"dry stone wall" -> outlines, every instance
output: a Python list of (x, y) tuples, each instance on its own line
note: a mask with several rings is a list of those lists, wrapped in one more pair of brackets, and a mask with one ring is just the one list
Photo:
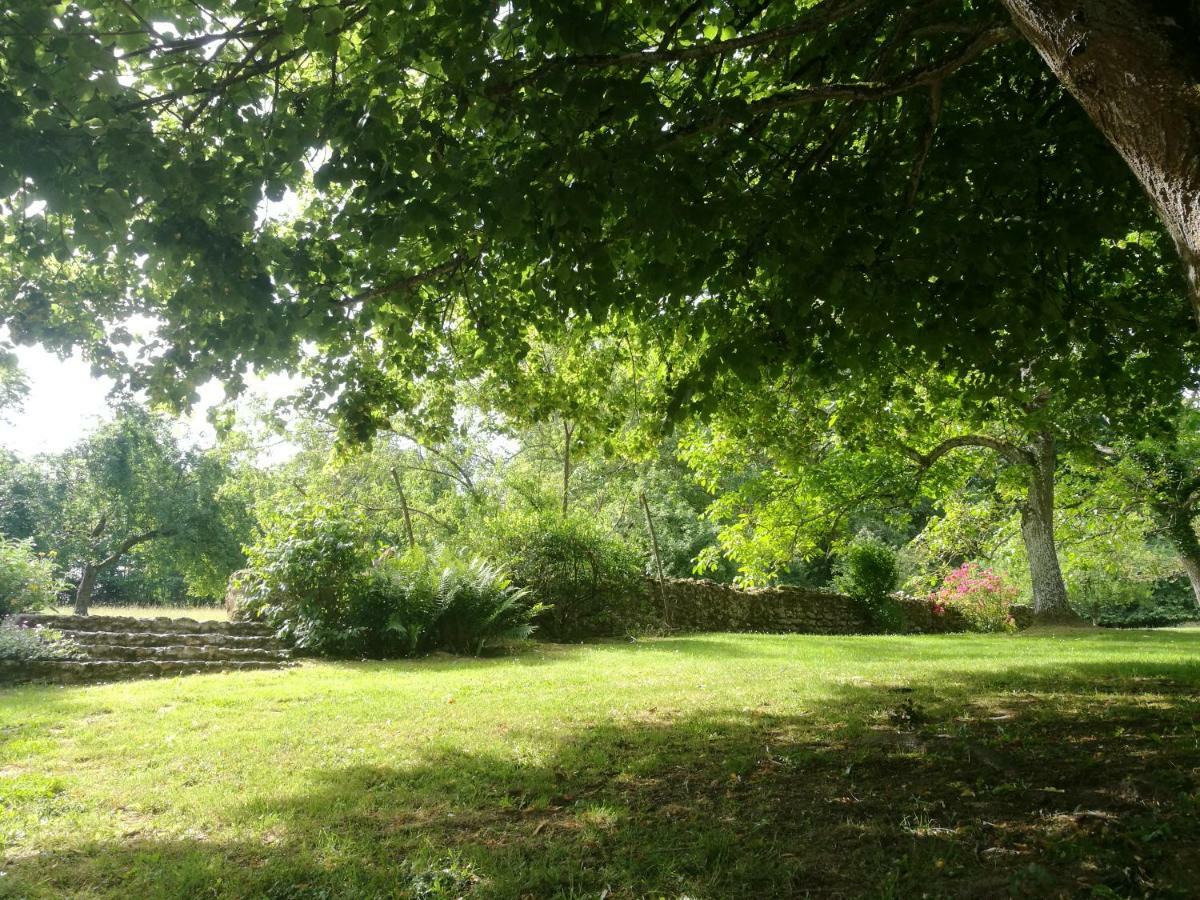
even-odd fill
[[(864, 604), (850, 597), (836, 592), (787, 586), (746, 589), (702, 579), (668, 579), (660, 585), (652, 580), (647, 587), (671, 630), (831, 634), (861, 634), (875, 632)], [(967, 630), (965, 621), (951, 609), (938, 615), (926, 601), (898, 596), (902, 617), (902, 630), (907, 633), (936, 633)]]

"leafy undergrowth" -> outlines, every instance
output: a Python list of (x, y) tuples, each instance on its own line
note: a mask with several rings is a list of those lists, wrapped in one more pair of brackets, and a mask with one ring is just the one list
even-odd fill
[(821, 638), (716, 635), (576, 647), (545, 647), (518, 658), (350, 664), (311, 663), (292, 670), (82, 688), (24, 688), (0, 693), (0, 895), (43, 897), (688, 897), (692, 898), (796, 896), (1063, 897), (1193, 896), (1200, 853), (1200, 632), (1088, 633), (1074, 635)]

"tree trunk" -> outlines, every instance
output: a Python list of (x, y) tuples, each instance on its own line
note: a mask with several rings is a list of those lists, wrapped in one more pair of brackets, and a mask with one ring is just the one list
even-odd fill
[(1073, 623), (1079, 620), (1069, 605), (1058, 557), (1054, 535), (1054, 498), (1055, 448), (1053, 436), (1043, 432), (1035, 436), (1030, 448), (1033, 457), (1026, 500), (1021, 509), (1021, 532), (1028, 559), (1033, 590), (1035, 620), (1047, 623)]
[(1160, 509), (1159, 513), (1167, 535), (1179, 556), (1192, 588), (1196, 605), (1200, 609), (1200, 542), (1197, 538), (1191, 519), (1186, 510), (1178, 509)]
[[(143, 533), (129, 536), (122, 540), (110, 554), (99, 562), (85, 562), (80, 583), (77, 589), (74, 609), (75, 615), (87, 615), (90, 600), (98, 573), (113, 565), (126, 553), (139, 544), (161, 537), (173, 536), (177, 530), (173, 527), (153, 529)], [(103, 529), (103, 519), (101, 525), (92, 533), (97, 537)]]
[(561, 516), (566, 517), (569, 506), (569, 486), (572, 473), (571, 462), (571, 444), (574, 427), (563, 419), (564, 442), (561, 495)]
[(665, 579), (657, 536), (645, 491), (639, 491), (639, 498), (645, 517), (650, 538), (656, 569), (660, 600), (663, 612), (664, 623), (670, 626), (670, 610), (667, 602), (664, 583)]
[(409, 549), (415, 549), (416, 545), (411, 519), (410, 511), (403, 488), (401, 479), (396, 467), (391, 467), (391, 474), (399, 495), (406, 536), (408, 543)]
[(1200, 546), (1197, 546), (1193, 535), (1193, 547), (1186, 553), (1180, 550), (1180, 556), (1193, 591), (1193, 595), (1196, 606), (1200, 610)]
[(1177, 0), (1002, 0), (1017, 26), (1130, 167), (1145, 190), (1171, 236), (1185, 267), (1194, 311), (1200, 317), (1200, 41), (1200, 13), (1196, 4)]
[(89, 562), (84, 564), (82, 576), (77, 589), (74, 604), (74, 614), (81, 616), (88, 615), (90, 599), (94, 589), (96, 578), (99, 570), (93, 563)]

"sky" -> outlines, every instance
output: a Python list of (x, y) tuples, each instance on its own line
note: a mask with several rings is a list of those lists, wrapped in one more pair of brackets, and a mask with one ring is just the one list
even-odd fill
[[(30, 391), (21, 409), (7, 414), (0, 424), (0, 445), (24, 457), (45, 452), (56, 453), (67, 449), (98, 424), (111, 418), (112, 412), (107, 396), (113, 384), (110, 379), (93, 377), (89, 365), (76, 355), (63, 359), (38, 347), (17, 347), (16, 351), (20, 365), (29, 383)], [(206, 419), (207, 410), (224, 398), (224, 390), (214, 381), (200, 390), (201, 401), (180, 426), (180, 431), (196, 446), (212, 446), (216, 436)], [(296, 388), (297, 382), (284, 376), (252, 377), (247, 379), (250, 394), (276, 399)]]
[[(100, 422), (112, 418), (107, 396), (113, 385), (112, 380), (93, 378), (89, 365), (77, 354), (63, 359), (38, 347), (14, 347), (31, 390), (22, 409), (0, 417), (0, 446), (26, 457), (45, 452), (56, 453), (67, 449)], [(200, 389), (201, 402), (179, 426), (180, 434), (198, 446), (212, 446), (216, 437), (205, 417), (210, 408), (224, 399), (223, 387), (214, 381)], [(301, 381), (279, 374), (257, 379), (252, 373), (247, 375), (246, 398), (257, 396), (275, 400), (297, 390)], [(299, 196), (289, 189), (279, 201), (271, 201), (264, 197), (258, 209), (258, 226), (269, 220), (285, 221), (298, 215), (302, 206)], [(136, 337), (147, 337), (154, 331), (155, 321), (143, 316), (135, 316), (121, 324)], [(328, 151), (320, 148), (306, 156), (305, 164), (312, 172), (328, 158)], [(41, 215), (46, 205), (44, 201), (35, 201), (26, 212), (27, 216)], [(0, 345), (8, 335), (0, 330)]]
[[(21, 410), (7, 413), (0, 421), (0, 445), (25, 457), (44, 452), (57, 453), (71, 446), (100, 422), (112, 418), (107, 396), (113, 385), (112, 380), (94, 378), (88, 365), (77, 353), (65, 359), (38, 347), (14, 347), (31, 390)], [(198, 446), (212, 446), (216, 437), (205, 417), (210, 408), (224, 399), (223, 387), (214, 381), (200, 389), (201, 402), (179, 425), (180, 434)], [(261, 379), (249, 373), (245, 397), (258, 396), (273, 401), (299, 389), (300, 380), (275, 374)], [(269, 220), (283, 221), (296, 216), (302, 205), (299, 197), (290, 190), (278, 201), (262, 200), (259, 209), (259, 225)], [(136, 315), (122, 324), (136, 337), (147, 337), (154, 331), (154, 320)], [(320, 165), (327, 156), (327, 151), (313, 151), (305, 161), (310, 170)], [(40, 201), (31, 206), (25, 215), (40, 215), (46, 204)], [(7, 336), (0, 331), (0, 341)]]

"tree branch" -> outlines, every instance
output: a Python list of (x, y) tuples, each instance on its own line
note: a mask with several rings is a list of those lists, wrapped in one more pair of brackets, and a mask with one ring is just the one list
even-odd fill
[[(638, 49), (612, 54), (583, 54), (546, 59), (522, 77), (488, 86), (486, 92), (489, 97), (503, 96), (552, 72), (564, 68), (587, 69), (646, 66), (716, 57), (735, 51), (791, 40), (804, 34), (815, 32), (866, 9), (875, 0), (825, 0), (790, 24), (723, 40), (698, 42), (682, 48), (668, 49), (666, 36), (656, 49)], [(668, 36), (674, 38), (669, 29)]]
[(334, 301), (335, 305), (346, 307), (367, 302), (391, 294), (408, 292), (430, 281), (454, 275), (465, 266), (479, 259), (479, 253), (471, 255), (460, 252), (455, 254), (447, 261), (438, 265), (394, 280), (354, 295), (344, 297)]
[(121, 557), (135, 546), (159, 537), (166, 537), (174, 534), (176, 529), (168, 528), (166, 529), (154, 529), (128, 537), (124, 540), (105, 558), (95, 565), (95, 570), (102, 570), (116, 563)]
[(657, 47), (658, 52), (662, 52), (668, 49), (680, 30), (702, 5), (703, 0), (693, 0), (677, 17), (665, 32)]
[(1032, 465), (1035, 461), (1028, 450), (1002, 440), (984, 435), (969, 434), (954, 437), (944, 440), (927, 453), (923, 453), (900, 443), (901, 450), (907, 456), (917, 462), (922, 470), (929, 468), (943, 457), (957, 449), (968, 447), (984, 448), (992, 450), (1014, 464), (1021, 465)]
[(996, 26), (983, 31), (965, 45), (959, 53), (929, 66), (911, 70), (891, 80), (876, 82), (871, 81), (830, 83), (783, 90), (769, 96), (745, 104), (739, 112), (732, 111), (669, 133), (678, 137), (739, 123), (764, 113), (787, 109), (827, 100), (839, 100), (849, 102), (867, 102), (891, 98), (918, 87), (929, 86), (939, 82), (981, 56), (993, 46), (1018, 38), (1016, 30), (1008, 26)]
[(934, 81), (929, 88), (929, 108), (927, 124), (923, 132), (919, 151), (913, 165), (906, 197), (906, 204), (911, 207), (915, 203), (926, 163), (931, 152), (942, 107), (942, 81)]

